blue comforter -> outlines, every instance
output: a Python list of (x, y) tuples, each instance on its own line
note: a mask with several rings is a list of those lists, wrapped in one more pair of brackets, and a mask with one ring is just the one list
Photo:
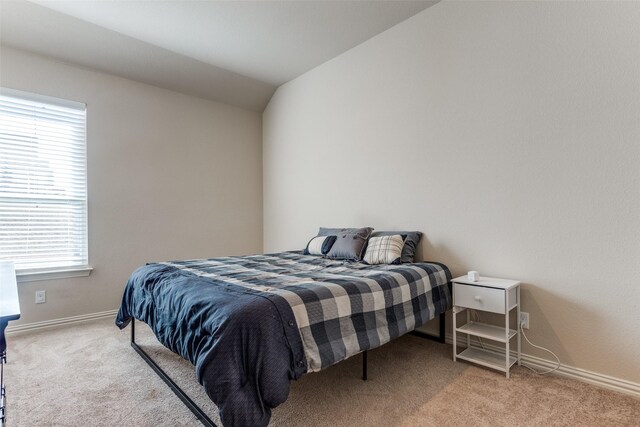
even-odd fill
[(160, 342), (195, 365), (198, 379), (220, 411), (220, 418), (225, 426), (267, 426), (271, 415), (271, 409), (284, 402), (288, 397), (290, 380), (299, 378), (306, 370), (301, 342), (290, 307), (283, 298), (246, 289), (236, 285), (183, 273), (178, 268), (152, 263), (140, 268), (133, 273), (128, 282), (116, 321), (117, 327), (124, 328), (133, 317), (148, 323)]
[(220, 418), (225, 426), (267, 426), (272, 410), (287, 399), (291, 381), (305, 373), (323, 369), (362, 351), (378, 347), (422, 324), (451, 308), (450, 272), (444, 265), (437, 263), (419, 263), (396, 265), (373, 265), (335, 260), (294, 252), (150, 264), (136, 270), (128, 281), (116, 322), (123, 329), (133, 316), (149, 325), (160, 342), (195, 365), (198, 379), (220, 411)]

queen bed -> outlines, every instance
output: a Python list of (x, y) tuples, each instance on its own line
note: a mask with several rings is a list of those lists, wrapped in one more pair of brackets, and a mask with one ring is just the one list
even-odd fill
[[(451, 308), (450, 273), (446, 266), (431, 262), (371, 265), (361, 262), (337, 260), (296, 251), (271, 254), (146, 264), (134, 272), (127, 283), (115, 324), (122, 329), (136, 318), (149, 325), (160, 342), (194, 364), (198, 380), (219, 409), (220, 418), (225, 426), (267, 426), (272, 410), (287, 399), (291, 380), (297, 379), (306, 373), (319, 371), (359, 353), (378, 347), (420, 326), (439, 315), (442, 323), (444, 313)], [(151, 359), (147, 361), (206, 425), (214, 425), (160, 369)], [(132, 344), (144, 358), (149, 358), (136, 344), (132, 323)]]

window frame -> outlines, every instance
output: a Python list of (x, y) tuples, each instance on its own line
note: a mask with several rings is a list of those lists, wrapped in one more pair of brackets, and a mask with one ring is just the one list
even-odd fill
[(87, 118), (87, 104), (80, 102), (27, 92), (19, 90), (4, 87), (0, 87), (0, 95), (28, 101), (47, 104), (55, 106), (84, 110), (84, 191), (84, 238), (86, 242), (84, 264), (73, 264), (58, 266), (31, 268), (26, 267), (16, 268), (16, 275), (18, 282), (27, 282), (43, 280), (51, 280), (76, 277), (84, 277), (89, 276), (93, 268), (90, 264), (89, 241), (88, 183)]

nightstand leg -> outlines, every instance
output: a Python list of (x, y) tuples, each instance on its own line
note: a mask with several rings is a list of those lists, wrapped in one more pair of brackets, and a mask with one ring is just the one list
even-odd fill
[(509, 369), (510, 369), (510, 354), (509, 331), (509, 318), (510, 312), (508, 302), (508, 292), (505, 292), (505, 307), (506, 311), (505, 316), (505, 355), (506, 363), (505, 361), (506, 374), (506, 378), (510, 377)]
[(520, 286), (518, 286), (516, 291), (517, 295), (517, 362), (518, 366), (521, 366), (521, 329), (520, 327), (521, 321), (520, 319), (521, 313)]
[(454, 363), (456, 361), (457, 345), (457, 335), (456, 330), (457, 326), (456, 322), (457, 312), (456, 308), (454, 305), (452, 312), (452, 324), (453, 332), (452, 330), (453, 338), (453, 359)]
[[(469, 324), (471, 319), (470, 318), (470, 312), (471, 310), (467, 308), (466, 311), (466, 320), (467, 324)], [(466, 335), (467, 348), (470, 348), (471, 346), (471, 341), (470, 336), (471, 335), (467, 334)]]

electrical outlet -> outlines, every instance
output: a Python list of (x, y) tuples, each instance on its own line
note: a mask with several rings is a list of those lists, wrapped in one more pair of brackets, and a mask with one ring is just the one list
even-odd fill
[(41, 304), (46, 302), (46, 291), (44, 290), (40, 290), (35, 292), (35, 303), (37, 304)]
[(523, 328), (525, 329), (529, 329), (529, 313), (527, 312), (520, 312), (520, 323), (521, 323)]

